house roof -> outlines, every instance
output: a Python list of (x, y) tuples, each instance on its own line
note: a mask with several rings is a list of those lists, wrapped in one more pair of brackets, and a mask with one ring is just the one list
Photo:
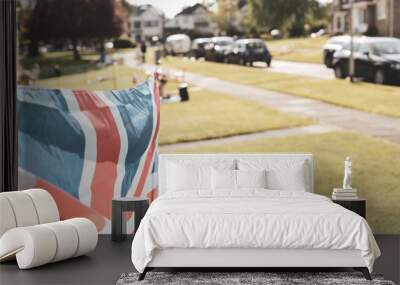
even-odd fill
[(176, 16), (183, 15), (190, 15), (194, 13), (197, 8), (200, 8), (198, 7), (205, 9), (203, 10), (207, 10), (207, 8), (203, 5), (199, 3), (195, 4), (195, 5), (184, 8), (182, 11), (177, 14), (176, 15)]
[(159, 15), (163, 15), (163, 12), (159, 9), (150, 4), (144, 4), (146, 5), (141, 5), (137, 7), (136, 17), (137, 16), (143, 15), (142, 14), (150, 9), (154, 9)]

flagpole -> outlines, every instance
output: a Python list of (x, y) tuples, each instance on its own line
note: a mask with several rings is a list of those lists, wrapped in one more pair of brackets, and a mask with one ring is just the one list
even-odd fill
[(353, 82), (354, 82), (354, 39), (354, 22), (353, 15), (354, 17), (353, 9), (354, 5), (354, 0), (350, 0), (351, 23), (350, 24), (350, 54), (349, 67), (349, 71), (350, 81)]

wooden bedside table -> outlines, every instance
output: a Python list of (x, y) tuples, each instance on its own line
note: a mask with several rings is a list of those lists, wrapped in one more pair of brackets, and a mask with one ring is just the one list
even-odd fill
[(333, 202), (340, 205), (345, 208), (356, 213), (364, 218), (366, 218), (366, 199), (362, 199), (358, 198), (360, 199), (348, 200), (342, 200), (332, 199)]
[(121, 241), (125, 240), (127, 236), (126, 229), (126, 217), (125, 212), (134, 212), (134, 233), (136, 232), (142, 219), (144, 216), (149, 206), (149, 199), (145, 198), (135, 197), (123, 197), (121, 198), (114, 198), (112, 201), (112, 241)]

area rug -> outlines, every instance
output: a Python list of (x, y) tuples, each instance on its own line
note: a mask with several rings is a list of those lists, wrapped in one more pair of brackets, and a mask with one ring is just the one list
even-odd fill
[(376, 285), (395, 285), (395, 283), (383, 279), (383, 277), (378, 275), (373, 275), (373, 281), (366, 280), (361, 273), (355, 272), (321, 272), (317, 273), (305, 272), (281, 272), (277, 273), (273, 272), (187, 272), (148, 272), (144, 280), (138, 282), (138, 273), (132, 273), (122, 274), (115, 285), (140, 285), (153, 284), (162, 285), (166, 284), (173, 285), (198, 284), (227, 285), (245, 285), (249, 284), (284, 285), (313, 284), (320, 285), (357, 285), (361, 284)]

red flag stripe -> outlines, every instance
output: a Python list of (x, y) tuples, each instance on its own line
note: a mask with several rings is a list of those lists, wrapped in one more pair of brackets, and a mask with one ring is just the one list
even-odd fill
[(121, 141), (115, 120), (108, 106), (97, 96), (93, 93), (85, 91), (73, 91), (75, 96), (81, 109), (91, 122), (96, 132), (96, 144), (97, 148), (96, 153), (96, 165), (90, 189), (92, 193), (91, 200), (91, 207), (95, 209), (106, 217), (111, 218), (111, 202), (114, 192), (114, 187), (117, 176), (117, 165), (119, 157), (119, 153), (121, 148)]
[(154, 201), (157, 198), (158, 194), (158, 188), (156, 188), (152, 189), (147, 195), (147, 198), (151, 199), (150, 200), (150, 202)]
[(63, 220), (78, 217), (84, 217), (89, 219), (94, 222), (98, 230), (101, 231), (105, 225), (105, 221), (104, 217), (92, 209), (87, 207), (83, 204), (77, 199), (68, 193), (49, 183), (43, 180), (39, 179), (36, 182), (35, 188), (40, 188), (45, 190), (49, 192), (54, 199), (57, 205), (60, 215), (61, 220)]

